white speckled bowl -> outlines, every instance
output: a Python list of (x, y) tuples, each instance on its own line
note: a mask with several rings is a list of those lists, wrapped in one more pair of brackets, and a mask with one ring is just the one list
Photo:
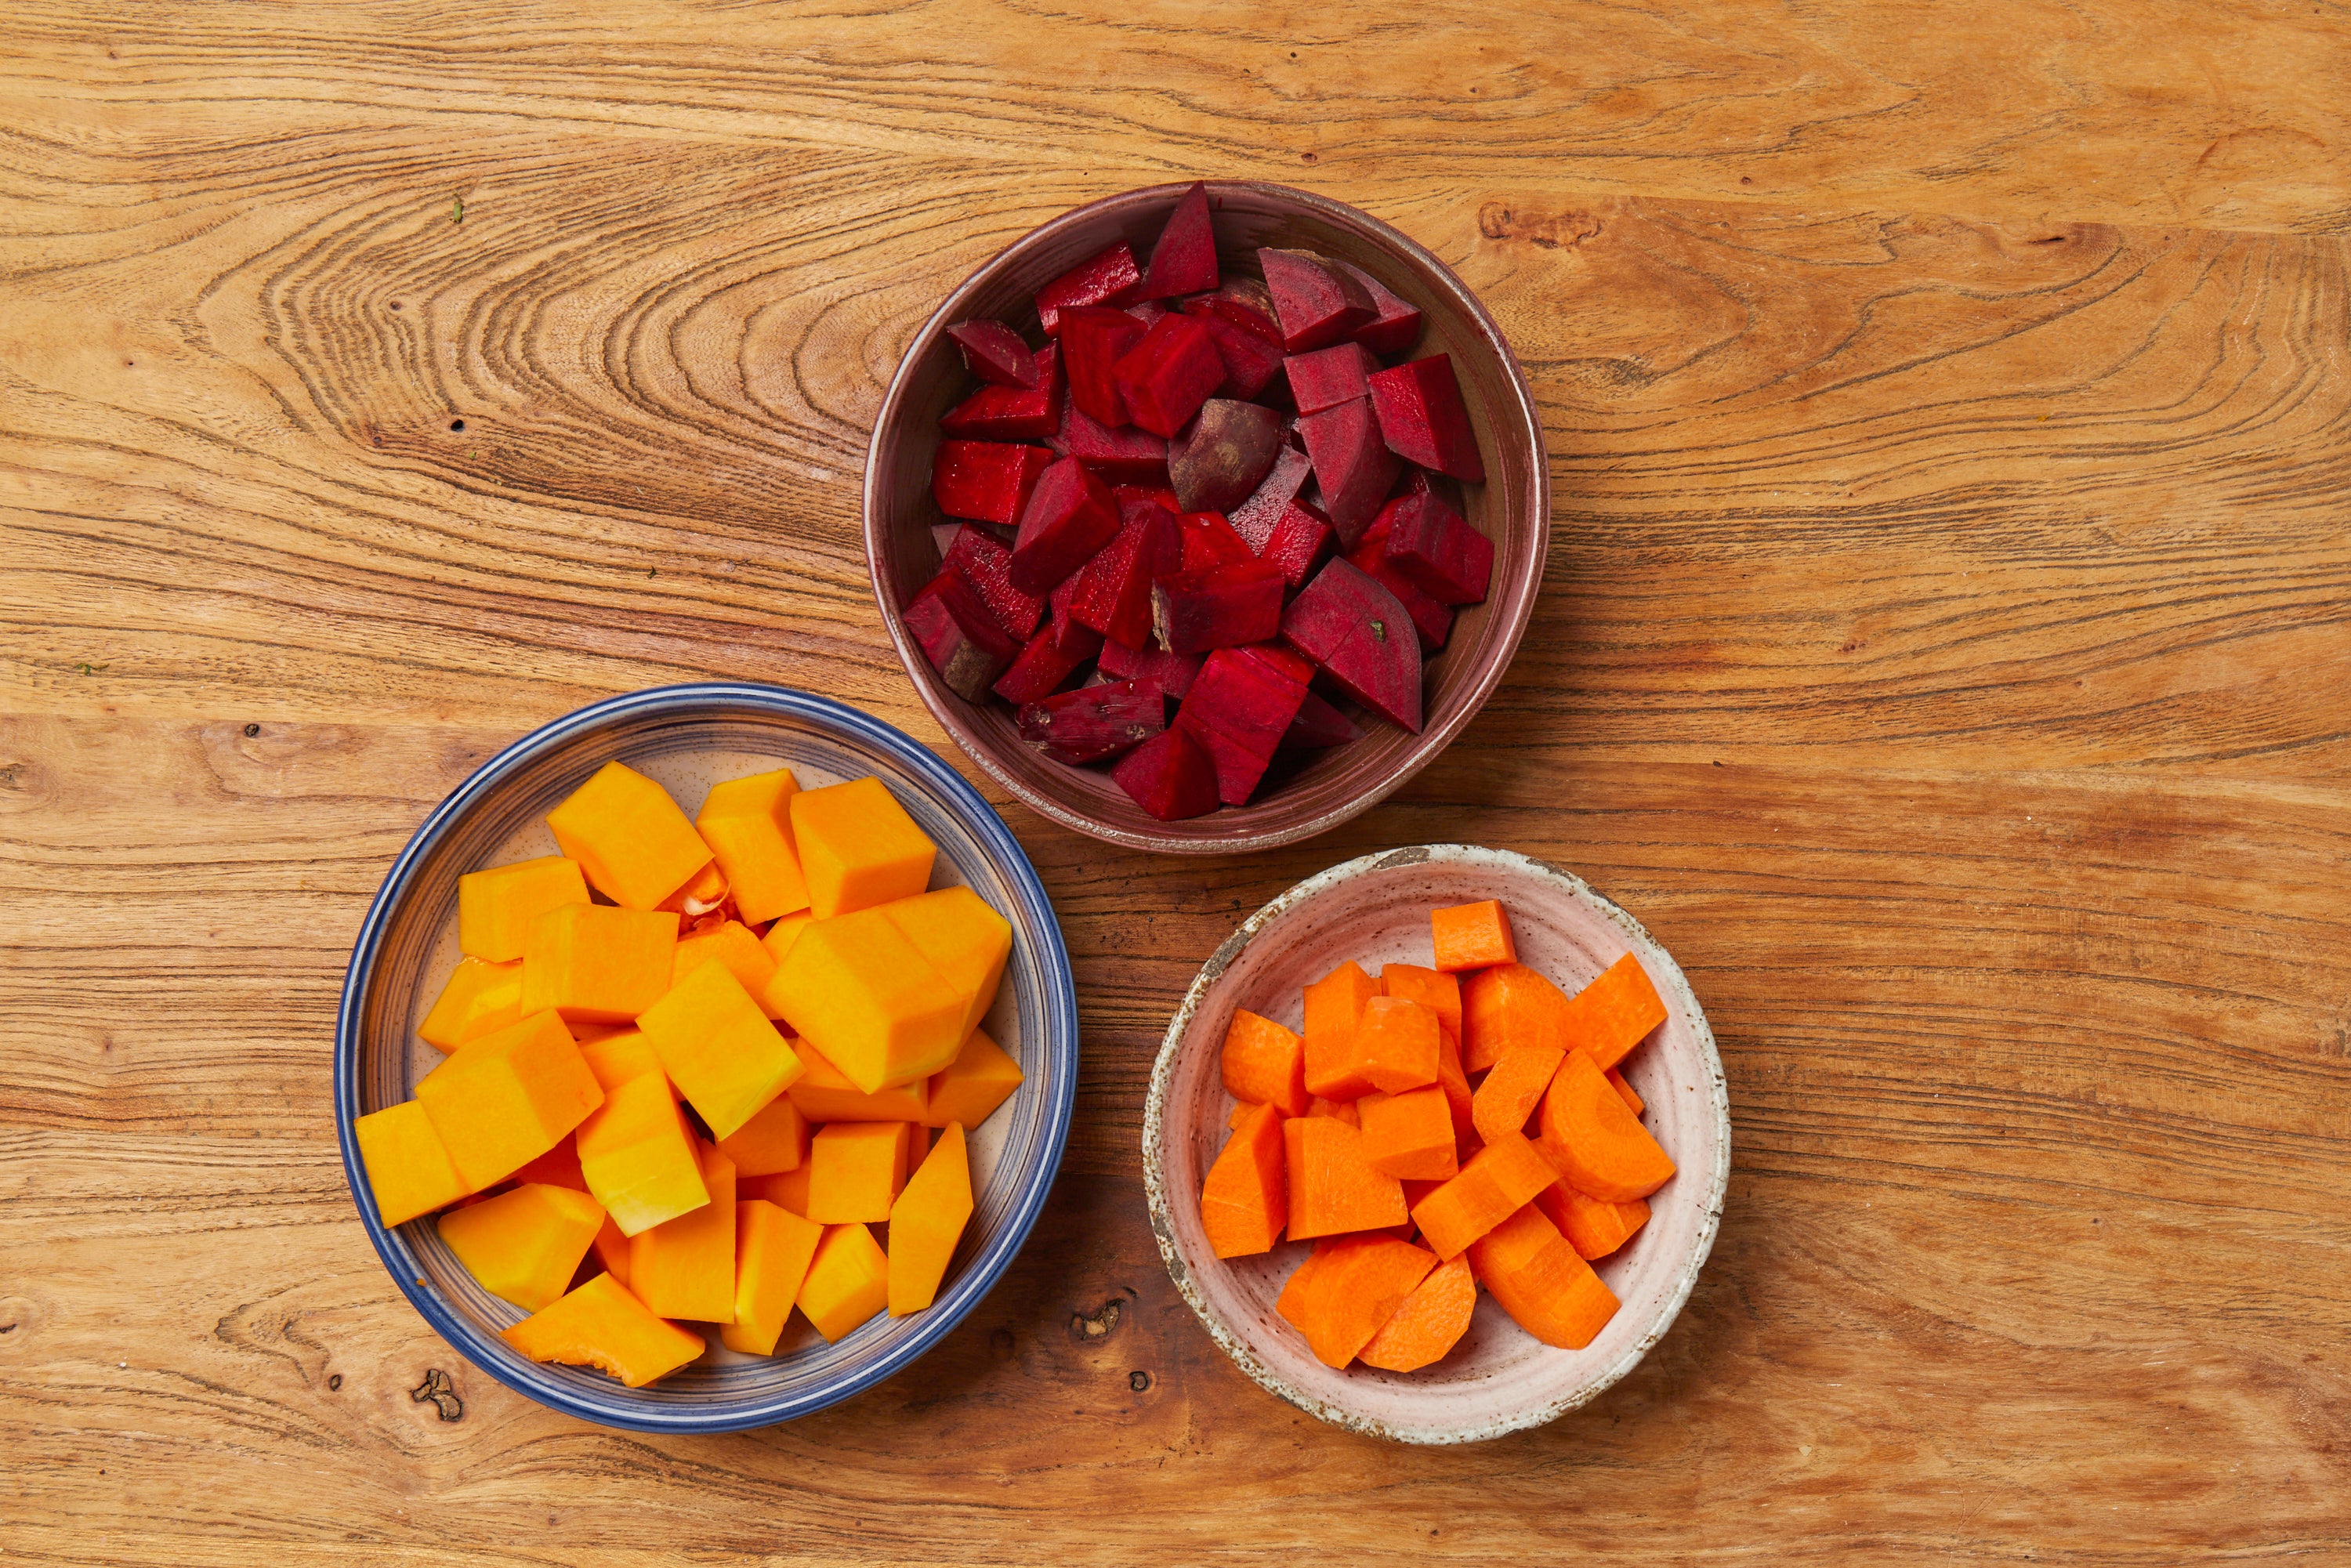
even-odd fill
[[(1463, 845), (1426, 845), (1355, 859), (1301, 883), (1249, 918), (1204, 966), (1169, 1026), (1150, 1084), (1143, 1135), (1147, 1197), (1159, 1245), (1174, 1281), (1219, 1344), (1257, 1383), (1313, 1416), (1353, 1429), (1409, 1443), (1479, 1441), (1545, 1423), (1589, 1401), (1628, 1373), (1667, 1330), (1688, 1295), (1716, 1238), (1731, 1159), (1727, 1084), (1705, 1016), (1677, 964), (1630, 915), (1576, 877), (1515, 852)], [(1298, 1029), (1303, 986), (1351, 957), (1375, 974), (1385, 962), (1429, 963), (1431, 908), (1499, 898), (1510, 912), (1520, 958), (1572, 994), (1629, 949), (1637, 956), (1668, 1008), (1668, 1019), (1622, 1066), (1648, 1107), (1643, 1120), (1678, 1166), (1677, 1175), (1651, 1199), (1652, 1219), (1628, 1245), (1593, 1266), (1624, 1305), (1591, 1344), (1579, 1352), (1548, 1348), (1523, 1332), (1482, 1291), (1468, 1333), (1445, 1360), (1413, 1375), (1324, 1367), (1274, 1309), (1281, 1286), (1311, 1245), (1287, 1242), (1263, 1257), (1217, 1260), (1200, 1225), (1198, 1189), (1224, 1141), (1231, 1102), (1218, 1071), (1222, 1040), (1234, 1009), (1242, 1007)]]

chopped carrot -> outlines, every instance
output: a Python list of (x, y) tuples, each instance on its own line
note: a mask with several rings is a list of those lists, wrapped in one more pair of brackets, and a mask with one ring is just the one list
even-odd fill
[(1435, 969), (1451, 973), (1516, 962), (1516, 953), (1508, 915), (1499, 901), (1489, 901), (1437, 910), (1431, 915)]
[(1378, 983), (1351, 960), (1304, 989), (1304, 1083), (1311, 1094), (1352, 1101), (1375, 1085), (1351, 1070), (1354, 1032), (1366, 1003), (1379, 993)]
[(1246, 1102), (1239, 1102), (1235, 1104), (1228, 1118), (1227, 1124), (1228, 1131), (1237, 1131), (1242, 1122), (1258, 1107)]
[(1451, 1350), (1467, 1331), (1476, 1306), (1477, 1284), (1467, 1256), (1445, 1262), (1429, 1271), (1359, 1353), (1365, 1364), (1396, 1373), (1412, 1372), (1438, 1361)]
[(1675, 1174), (1675, 1165), (1614, 1090), (1589, 1056), (1580, 1050), (1569, 1051), (1544, 1096), (1539, 1124), (1542, 1136), (1568, 1183), (1592, 1197), (1616, 1203), (1648, 1197)]
[(1564, 1051), (1546, 1038), (1522, 1040), (1508, 1050), (1476, 1090), (1473, 1103), (1473, 1121), (1479, 1135), (1489, 1145), (1507, 1133), (1522, 1132), (1559, 1067)]
[(1201, 1196), (1201, 1219), (1214, 1252), (1220, 1259), (1267, 1252), (1278, 1242), (1287, 1220), (1285, 1143), (1280, 1113), (1272, 1105), (1256, 1105), (1228, 1142), (1206, 1178)]
[(1431, 1083), (1395, 1094), (1374, 1092), (1357, 1102), (1365, 1160), (1375, 1170), (1405, 1180), (1447, 1180), (1458, 1172), (1456, 1138), (1444, 1089)]
[(1336, 1118), (1311, 1116), (1284, 1122), (1288, 1195), (1288, 1235), (1294, 1240), (1394, 1226), (1410, 1218), (1397, 1179), (1375, 1171), (1365, 1162), (1361, 1132)]
[(1388, 963), (1382, 970), (1381, 982), (1384, 996), (1418, 1001), (1437, 1013), (1440, 1022), (1458, 1039), (1462, 1026), (1461, 986), (1458, 976), (1418, 966)]
[[(1584, 1260), (1596, 1260), (1614, 1252), (1646, 1224), (1651, 1213), (1645, 1200), (1637, 1199), (1620, 1204), (1590, 1197), (1562, 1179), (1538, 1196), (1535, 1202)], [(1550, 1156), (1551, 1147), (1540, 1139), (1536, 1145)]]
[(1332, 1100), (1315, 1095), (1310, 1099), (1307, 1113), (1309, 1117), (1327, 1117), (1338, 1120), (1352, 1127), (1360, 1128), (1361, 1124), (1357, 1100)]
[(1376, 996), (1367, 1000), (1357, 1021), (1346, 1070), (1378, 1091), (1391, 1094), (1437, 1082), (1439, 1073), (1439, 1019), (1434, 1009), (1410, 999)]
[(1221, 1059), (1222, 1080), (1227, 1092), (1240, 1101), (1274, 1105), (1288, 1118), (1304, 1114), (1309, 1097), (1304, 1082), (1303, 1042), (1298, 1035), (1280, 1025), (1246, 1009), (1237, 1009), (1226, 1035)]
[(1560, 1178), (1561, 1172), (1521, 1134), (1512, 1132), (1489, 1143), (1463, 1166), (1457, 1176), (1415, 1207), (1411, 1214), (1426, 1239), (1442, 1259), (1450, 1259)]
[(1565, 1044), (1586, 1051), (1599, 1069), (1612, 1068), (1667, 1018), (1667, 1009), (1636, 958), (1628, 952), (1570, 1000), (1562, 1019)]
[(1470, 1246), (1468, 1256), (1477, 1276), (1520, 1326), (1544, 1343), (1578, 1350), (1588, 1344), (1619, 1307), (1616, 1298), (1541, 1209), (1531, 1203), (1511, 1214)]
[(1646, 1109), (1645, 1103), (1618, 1069), (1611, 1066), (1605, 1072), (1606, 1078), (1636, 1117), (1644, 1113)]
[(1458, 1158), (1466, 1159), (1468, 1154), (1458, 1146), (1465, 1140), (1474, 1141), (1474, 1095), (1467, 1079), (1457, 1038), (1441, 1028), (1439, 1044), (1439, 1085), (1446, 1094), (1456, 1137)]
[(1303, 1333), (1317, 1358), (1332, 1367), (1345, 1367), (1393, 1315), (1439, 1260), (1426, 1249), (1387, 1237), (1346, 1236), (1322, 1242), (1311, 1259), (1293, 1272), (1277, 1301), (1277, 1312)]
[(1479, 972), (1464, 983), (1462, 1046), (1467, 1071), (1473, 1073), (1490, 1069), (1511, 1046), (1533, 1040), (1565, 1046), (1558, 1032), (1566, 1004), (1566, 997), (1546, 978), (1526, 966), (1509, 964)]

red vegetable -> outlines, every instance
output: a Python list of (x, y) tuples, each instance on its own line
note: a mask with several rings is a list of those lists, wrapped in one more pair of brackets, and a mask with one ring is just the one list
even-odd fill
[(1252, 559), (1196, 572), (1180, 572), (1156, 579), (1152, 589), (1153, 625), (1159, 646), (1172, 653), (1196, 653), (1270, 639), (1281, 626), (1284, 581), (1278, 570)]
[(1133, 300), (1140, 293), (1142, 279), (1130, 250), (1120, 242), (1095, 255), (1039, 290), (1035, 298), (1040, 326), (1050, 338), (1060, 335), (1061, 312), (1072, 307), (1121, 306)]
[(983, 382), (1005, 387), (1029, 389), (1038, 385), (1039, 374), (1036, 359), (1018, 332), (1005, 323), (990, 319), (975, 319), (946, 328), (946, 335), (959, 346), (966, 367)]
[(1124, 312), (1147, 329), (1170, 313), (1168, 307), (1155, 299), (1144, 299), (1122, 308)]
[(1437, 354), (1383, 371), (1368, 377), (1372, 406), (1385, 444), (1394, 452), (1423, 466), (1467, 481), (1483, 481), (1486, 474), (1448, 355)]
[(1010, 549), (979, 526), (967, 524), (958, 528), (945, 557), (944, 565), (960, 573), (986, 604), (1006, 632), (1018, 641), (1033, 636), (1047, 610), (1045, 599), (1013, 589), (1009, 583)]
[(1168, 475), (1183, 512), (1213, 511), (1227, 513), (1249, 497), (1271, 467), (1282, 444), (1282, 417), (1275, 411), (1259, 404), (1225, 399), (1209, 399), (1182, 436), (1168, 450)]
[(1341, 712), (1310, 690), (1282, 740), (1283, 747), (1308, 749), (1322, 749), (1343, 745), (1358, 738), (1363, 733), (1360, 727)]
[(1061, 332), (1063, 371), (1067, 379), (1071, 404), (1107, 428), (1131, 423), (1113, 369), (1119, 358), (1145, 335), (1146, 328), (1121, 309), (1075, 306), (1061, 311)]
[(1348, 341), (1303, 354), (1288, 356), (1283, 366), (1297, 409), (1301, 415), (1368, 396), (1367, 377), (1381, 369), (1378, 360), (1357, 342)]
[(1101, 647), (1098, 668), (1103, 675), (1115, 679), (1147, 679), (1157, 685), (1167, 697), (1181, 700), (1186, 696), (1205, 660), (1200, 653), (1175, 653), (1155, 647), (1131, 649), (1116, 643), (1107, 643)]
[(1049, 443), (1056, 452), (1081, 462), (1091, 470), (1112, 483), (1165, 484), (1168, 477), (1168, 443), (1164, 438), (1136, 427), (1110, 428), (1093, 419), (1072, 402), (1063, 413), (1058, 437)]
[(1156, 299), (1217, 289), (1220, 279), (1209, 204), (1204, 183), (1196, 182), (1177, 203), (1152, 250), (1145, 275), (1144, 292)]
[(1229, 513), (1233, 527), (1253, 550), (1262, 554), (1268, 538), (1311, 472), (1311, 462), (1301, 450), (1285, 443), (1277, 452), (1271, 467), (1249, 497)]
[(1165, 437), (1176, 435), (1226, 379), (1226, 369), (1208, 328), (1195, 316), (1165, 313), (1113, 366), (1113, 376), (1131, 422)]
[(1027, 389), (985, 384), (942, 417), (941, 429), (949, 436), (1003, 441), (1031, 440), (1053, 436), (1061, 423), (1063, 391), (1058, 346), (1050, 344), (1035, 355), (1036, 386)]
[(1355, 330), (1351, 340), (1384, 358), (1408, 351), (1419, 337), (1423, 313), (1383, 286), (1367, 272), (1343, 259), (1335, 263), (1364, 286), (1377, 312), (1374, 320)]
[(1259, 552), (1260, 558), (1281, 570), (1289, 586), (1295, 588), (1305, 582), (1335, 548), (1336, 538), (1326, 517), (1308, 503), (1295, 500), (1288, 503)]
[(1313, 466), (1324, 507), (1343, 547), (1352, 549), (1374, 519), (1399, 474), (1400, 464), (1384, 442), (1370, 402), (1358, 400), (1300, 417), (1297, 426)]
[(1449, 634), (1453, 612), (1421, 589), (1388, 558), (1389, 512), (1385, 508), (1347, 559), (1392, 591), (1411, 620), (1424, 657), (1442, 648)]
[(1050, 757), (1074, 766), (1101, 761), (1131, 749), (1164, 731), (1165, 704), (1157, 686), (1149, 681), (1129, 681), (1088, 686), (1029, 703), (1015, 717), (1024, 742)]
[(1314, 661), (1351, 695), (1410, 731), (1418, 733), (1423, 725), (1421, 659), (1407, 613), (1388, 590), (1345, 560), (1333, 560), (1324, 567), (1281, 614), (1281, 639)]
[(1040, 474), (1051, 464), (1051, 454), (1041, 447), (967, 440), (943, 440), (935, 456), (932, 488), (935, 502), (948, 517), (1006, 524), (1017, 522)]
[(1298, 354), (1337, 342), (1374, 319), (1377, 312), (1364, 286), (1352, 274), (1309, 251), (1264, 248), (1257, 252), (1286, 352)]
[(1144, 810), (1165, 821), (1206, 815), (1219, 805), (1215, 768), (1206, 753), (1180, 729), (1165, 729), (1126, 755), (1112, 768), (1112, 777)]
[[(1091, 655), (1060, 645), (1050, 632), (1037, 635), (1023, 646), (1008, 669), (990, 688), (997, 696), (1018, 706), (1038, 701), (1059, 690)], [(1100, 634), (1081, 627), (1099, 649)]]
[(1493, 542), (1472, 527), (1455, 508), (1432, 491), (1398, 497), (1384, 508), (1382, 516), (1388, 523), (1385, 553), (1396, 569), (1431, 597), (1446, 604), (1460, 605), (1482, 601), (1489, 589), (1494, 550)]
[(1040, 478), (1022, 515), (1008, 574), (1011, 586), (1027, 593), (1045, 592), (1060, 583), (1117, 534), (1120, 523), (1118, 508), (1106, 486), (1081, 464), (1067, 458), (1050, 466)]
[(1242, 400), (1254, 398), (1270, 383), (1282, 366), (1284, 356), (1277, 337), (1270, 341), (1217, 311), (1211, 304), (1196, 301), (1186, 304), (1185, 312), (1201, 321), (1210, 333), (1227, 374), (1216, 395)]
[(1130, 494), (1117, 498), (1121, 523), (1118, 535), (1074, 574), (1077, 586), (1071, 606), (1071, 617), (1121, 645), (1138, 646), (1149, 641), (1153, 627), (1153, 583), (1156, 578), (1181, 569), (1181, 529), (1175, 515), (1153, 497)]
[(903, 614), (904, 622), (947, 685), (968, 701), (978, 702), (985, 698), (991, 685), (1011, 664), (1019, 646), (1005, 632), (968, 583), (956, 570), (944, 570), (910, 601)]
[(1202, 746), (1216, 765), (1220, 800), (1228, 805), (1241, 805), (1250, 798), (1308, 693), (1303, 681), (1273, 663), (1233, 649), (1220, 649), (1208, 656), (1176, 716), (1176, 725)]
[(1259, 278), (1242, 276), (1225, 279), (1215, 292), (1185, 301), (1186, 310), (1205, 309), (1277, 349), (1283, 340), (1267, 283)]
[(1188, 572), (1255, 559), (1255, 552), (1221, 514), (1212, 512), (1199, 512), (1186, 515), (1180, 519), (1182, 544), (1180, 570)]

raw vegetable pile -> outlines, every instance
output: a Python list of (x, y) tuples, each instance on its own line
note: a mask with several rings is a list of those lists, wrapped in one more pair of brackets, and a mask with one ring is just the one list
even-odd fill
[[(974, 1204), (965, 1138), (1022, 1082), (1020, 1068), (977, 1026), (994, 1000), (1010, 948), (1010, 925), (967, 887), (927, 891), (936, 850), (878, 779), (801, 790), (789, 768), (717, 784), (691, 821), (659, 784), (614, 760), (547, 818), (562, 852), (460, 878), (460, 962), (418, 1032), (445, 1056), (408, 1101), (358, 1119), (356, 1136), (382, 1223), (394, 1227), (440, 1209), (438, 1233), (485, 1289), (531, 1312), (504, 1336), (533, 1360), (592, 1365), (637, 1388), (700, 1356), (703, 1323), (736, 1352), (772, 1355), (795, 1304), (828, 1342), (880, 1314), (904, 1315), (932, 1304)], [(886, 1248), (867, 1227), (887, 1223)]]
[(1072, 767), (1113, 762), (1112, 776), (1144, 810), (1165, 821), (1250, 801), (1280, 753), (1328, 748), (1361, 735), (1354, 718), (1323, 694), (1416, 732), (1423, 727), (1423, 659), (1444, 646), (1456, 608), (1487, 596), (1494, 545), (1464, 517), (1458, 480), (1482, 484), (1486, 474), (1448, 356), (1382, 365), (1417, 341), (1422, 313), (1351, 264), (1302, 250), (1259, 249), (1259, 277), (1221, 275), (1206, 186), (1196, 183), (1178, 204), (1144, 267), (1123, 242), (1087, 260), (1036, 294), (1042, 349), (1000, 320), (968, 320), (948, 329), (981, 386), (945, 414), (931, 489), (941, 512), (963, 521), (942, 538), (943, 568), (904, 608), (904, 622), (946, 683), (967, 701), (1012, 704), (1024, 740)]
[(1571, 998), (1516, 957), (1507, 911), (1492, 901), (1433, 912), (1433, 967), (1390, 963), (1375, 979), (1351, 960), (1304, 990), (1303, 1037), (1254, 1012), (1237, 1010), (1222, 1047), (1222, 1083), (1239, 1104), (1201, 1193), (1202, 1225), (1219, 1259), (1269, 1253), (1282, 1238), (1317, 1244), (1288, 1279), (1277, 1308), (1325, 1364), (1413, 1372), (1442, 1359), (1467, 1332), (1481, 1283), (1522, 1328), (1547, 1345), (1584, 1347), (1619, 1307), (1589, 1262), (1622, 1248), (1650, 1218), (1646, 1199), (1674, 1176), (1675, 1165), (1638, 1120), (1645, 1107), (1616, 1066), (1667, 1015), (1640, 964), (1629, 953)]

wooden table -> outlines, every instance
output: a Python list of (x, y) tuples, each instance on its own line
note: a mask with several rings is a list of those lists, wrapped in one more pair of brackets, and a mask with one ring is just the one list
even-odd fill
[[(2341, 1), (1937, 5), (1243, 4), (153, 4), (14, 0), (0, 40), (0, 1493), (6, 1563), (784, 1562), (1982, 1560), (2169, 1564), (2211, 1552), (2351, 1562), (2351, 14)], [(330, 1025), (350, 938), (386, 865), (425, 810), (498, 745), (595, 696), (697, 676), (762, 678), (842, 696), (948, 750), (883, 641), (855, 528), (865, 426), (914, 326), (967, 270), (1039, 221), (1102, 193), (1195, 173), (1304, 183), (1401, 225), (1479, 289), (1520, 352), (1548, 424), (1558, 506), (1545, 595), (1518, 662), (1481, 718), (1401, 796), (1327, 840), (1239, 862), (1113, 853), (998, 799), (1060, 904), (1083, 996), (1087, 1071), (1056, 1199), (1012, 1274), (939, 1351), (880, 1392), (758, 1435), (662, 1441), (587, 1428), (508, 1394), (452, 1354), (392, 1288), (351, 1213), (329, 1110)], [(1237, 919), (1300, 876), (1368, 849), (1437, 839), (1513, 846), (1574, 869), (1625, 903), (1680, 956), (1723, 1044), (1739, 1150), (1720, 1242), (1687, 1312), (1633, 1377), (1552, 1428), (1465, 1450), (1406, 1451), (1330, 1430), (1257, 1390), (1218, 1354), (1167, 1281), (1143, 1217), (1137, 1141), (1145, 1071), (1180, 988)]]

